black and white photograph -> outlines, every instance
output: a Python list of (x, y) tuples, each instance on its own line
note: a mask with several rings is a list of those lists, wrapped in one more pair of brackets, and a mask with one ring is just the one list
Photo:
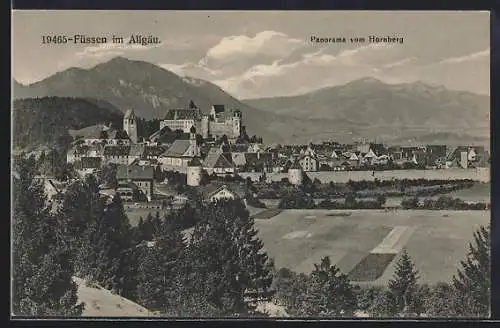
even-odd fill
[(168, 11), (12, 10), (11, 207), (11, 318), (106, 319), (174, 319), (219, 318), (238, 319), (412, 319), (491, 318), (491, 282), (490, 15), (488, 11)]

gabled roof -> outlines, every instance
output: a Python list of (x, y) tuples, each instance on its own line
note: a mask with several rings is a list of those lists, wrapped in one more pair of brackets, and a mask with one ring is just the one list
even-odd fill
[(129, 165), (131, 166), (120, 165), (117, 169), (117, 180), (152, 180), (154, 173), (154, 168), (151, 166), (147, 166)]
[(236, 152), (243, 153), (247, 152), (249, 148), (249, 144), (231, 144), (229, 147), (230, 152)]
[(140, 157), (144, 155), (145, 147), (143, 144), (132, 144), (130, 147), (130, 151), (129, 155), (132, 156), (136, 156)]
[(116, 145), (109, 145), (104, 147), (104, 156), (128, 156), (128, 155), (130, 152), (130, 146)]
[(171, 109), (169, 110), (164, 118), (166, 120), (188, 120), (190, 119), (195, 120), (199, 118), (200, 113), (198, 109), (194, 109), (193, 108), (189, 109)]
[(199, 189), (202, 195), (206, 199), (210, 198), (222, 190), (226, 189), (234, 195), (239, 198), (244, 198), (246, 194), (244, 186), (238, 183), (232, 183), (224, 182), (226, 183), (218, 182), (214, 182), (202, 187)]
[(220, 154), (215, 164), (212, 168), (234, 168), (234, 164), (229, 160), (222, 154)]
[(206, 167), (214, 167), (219, 157), (222, 153), (222, 151), (221, 149), (216, 147), (211, 147), (213, 148), (210, 148), (203, 162), (203, 166)]
[(160, 156), (167, 157), (183, 157), (191, 145), (189, 140), (175, 140), (174, 143)]
[(143, 152), (145, 157), (152, 156), (159, 156), (164, 153), (167, 149), (165, 147), (161, 146), (145, 146)]

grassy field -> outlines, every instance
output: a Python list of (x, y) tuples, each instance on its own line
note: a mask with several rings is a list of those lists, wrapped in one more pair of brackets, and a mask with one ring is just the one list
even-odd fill
[[(403, 211), (385, 212), (381, 210), (356, 210), (352, 211), (326, 210), (285, 210), (271, 219), (254, 221), (269, 255), (274, 258), (277, 267), (286, 267), (298, 272), (311, 272), (314, 263), (318, 263), (322, 257), (329, 256), (331, 261), (347, 274), (375, 249), (387, 249), (391, 247), (397, 252), (405, 246), (420, 272), (421, 282), (433, 283), (439, 281), (449, 281), (459, 265), (459, 261), (466, 257), (468, 243), (473, 239), (473, 231), (480, 225), (487, 225), (490, 220), (490, 211)], [(379, 278), (367, 283), (372, 284), (387, 284), (394, 271), (394, 266), (399, 257), (398, 253)], [(390, 233), (402, 227), (404, 231), (396, 235)], [(335, 213), (345, 213), (341, 215), (331, 216)], [(351, 215), (344, 214), (351, 211)]]

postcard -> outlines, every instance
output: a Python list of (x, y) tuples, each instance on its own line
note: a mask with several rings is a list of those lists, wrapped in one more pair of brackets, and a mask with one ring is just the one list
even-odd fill
[(396, 319), (405, 318), (489, 318), (491, 286), (490, 269), (490, 12), (320, 11), (12, 11), (12, 19), (12, 257), (11, 318), (276, 318), (328, 319), (351, 318)]

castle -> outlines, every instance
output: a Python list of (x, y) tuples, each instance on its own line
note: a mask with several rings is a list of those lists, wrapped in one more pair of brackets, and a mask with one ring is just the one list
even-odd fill
[(165, 117), (160, 123), (160, 130), (167, 126), (172, 130), (181, 130), (188, 134), (193, 125), (204, 139), (211, 138), (218, 138), (226, 135), (229, 141), (234, 142), (240, 136), (242, 129), (242, 114), (240, 110), (235, 109), (229, 110), (223, 105), (213, 105), (209, 114), (202, 113), (198, 107), (191, 100), (187, 109), (172, 109), (168, 111)]

